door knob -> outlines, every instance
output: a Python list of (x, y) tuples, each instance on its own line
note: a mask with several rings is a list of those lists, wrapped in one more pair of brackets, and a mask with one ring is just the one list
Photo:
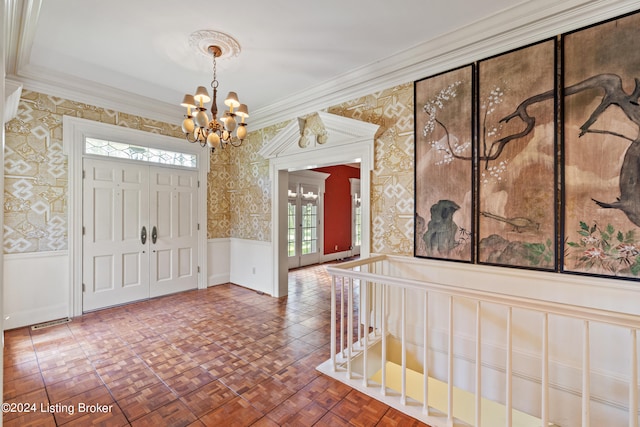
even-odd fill
[(155, 244), (157, 240), (157, 229), (155, 225), (152, 229), (151, 237), (152, 239), (152, 243)]
[(146, 243), (147, 237), (147, 231), (145, 226), (143, 226), (141, 232), (141, 243), (144, 245)]

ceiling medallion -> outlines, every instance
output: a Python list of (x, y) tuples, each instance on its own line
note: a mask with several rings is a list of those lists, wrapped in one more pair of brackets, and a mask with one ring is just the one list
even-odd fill
[(211, 58), (210, 46), (217, 46), (221, 52), (216, 58), (221, 58), (235, 57), (239, 55), (241, 51), (239, 43), (231, 36), (221, 32), (210, 30), (200, 30), (192, 33), (189, 37), (189, 45), (207, 58)]

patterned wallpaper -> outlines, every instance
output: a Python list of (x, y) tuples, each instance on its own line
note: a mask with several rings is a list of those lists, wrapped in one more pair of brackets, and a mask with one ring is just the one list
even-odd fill
[(269, 177), (269, 162), (261, 157), (258, 153), (264, 141), (270, 140), (279, 130), (279, 126), (272, 126), (250, 134), (240, 147), (231, 149), (230, 171), (233, 178), (231, 187), (230, 198), (231, 211), (230, 215), (231, 225), (230, 236), (236, 238), (263, 241), (271, 241), (271, 183)]
[(210, 170), (208, 178), (208, 199), (207, 224), (208, 238), (225, 238), (230, 237), (231, 222), (230, 219), (230, 194), (232, 182), (230, 171), (230, 148), (216, 150), (214, 154), (210, 156)]
[(374, 168), (371, 180), (371, 251), (374, 253), (413, 256), (414, 156), (413, 83), (409, 83), (372, 94), (328, 109), (330, 113), (380, 125), (374, 144)]
[(24, 90), (19, 104), (17, 117), (5, 124), (5, 163), (4, 210), (5, 214), (4, 229), (4, 254), (67, 250), (67, 190), (67, 160), (62, 151), (62, 116), (67, 115), (170, 136), (183, 137), (180, 128), (176, 126), (68, 100)]
[[(176, 126), (25, 90), (22, 94), (17, 117), (6, 124), (5, 181), (5, 222), (4, 253), (19, 253), (61, 250), (67, 249), (67, 163), (62, 151), (62, 116), (67, 115), (182, 138), (181, 130)], [(413, 250), (413, 84), (409, 83), (382, 91), (329, 108), (330, 113), (381, 125), (375, 143), (375, 169), (373, 173), (371, 201), (372, 213), (372, 252), (411, 255)], [(241, 147), (218, 150), (211, 158), (208, 191), (208, 238), (230, 237), (261, 241), (271, 241), (271, 183), (269, 177), (269, 163), (257, 154), (262, 146), (269, 143), (287, 123), (282, 123), (249, 133)]]
[[(414, 152), (413, 139), (413, 82), (357, 99), (329, 108), (329, 113), (380, 125), (375, 144), (375, 160), (372, 181), (371, 208), (371, 244), (372, 252), (413, 255)], [(231, 186), (231, 237), (263, 241), (270, 241), (271, 219), (271, 192), (268, 162), (255, 154), (264, 144), (268, 144), (287, 123), (283, 123), (251, 133), (241, 148), (231, 150), (231, 175), (234, 181)]]

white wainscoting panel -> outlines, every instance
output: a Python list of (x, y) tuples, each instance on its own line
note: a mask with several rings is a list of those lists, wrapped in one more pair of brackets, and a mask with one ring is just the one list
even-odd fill
[(271, 242), (265, 242), (250, 240), (231, 238), (230, 245), (230, 258), (231, 262), (230, 277), (230, 282), (251, 289), (271, 295), (274, 295), (273, 270), (274, 266), (273, 259), (272, 246)]
[(5, 330), (68, 317), (70, 306), (69, 258), (67, 250), (66, 251), (46, 252), (19, 254), (4, 254), (4, 299), (3, 303), (4, 325)]
[(227, 283), (230, 281), (230, 238), (217, 238), (215, 239), (209, 239), (207, 253), (208, 261), (207, 272), (208, 276), (207, 281), (207, 286), (212, 286)]

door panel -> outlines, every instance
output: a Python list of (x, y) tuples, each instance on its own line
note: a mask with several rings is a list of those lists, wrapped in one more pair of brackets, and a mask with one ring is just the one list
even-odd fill
[(113, 277), (114, 269), (114, 257), (111, 255), (97, 255), (93, 257), (93, 281), (94, 285), (93, 290), (97, 293), (114, 290), (114, 281)]
[(140, 210), (142, 207), (139, 198), (147, 195), (141, 194), (140, 190), (135, 189), (122, 189), (123, 195), (122, 224), (122, 240), (135, 240), (140, 238), (141, 230), (140, 218), (147, 217)]
[(142, 267), (141, 264), (140, 253), (126, 253), (122, 255), (123, 263), (123, 287), (135, 286), (139, 277), (141, 273), (140, 268)]
[(156, 242), (151, 241), (151, 280), (150, 293), (152, 297), (197, 288), (197, 232), (197, 172), (151, 167), (150, 204), (150, 227), (156, 227), (157, 235)]
[(140, 237), (142, 227), (148, 224), (148, 167), (131, 164), (120, 164), (116, 162), (85, 159), (84, 164), (85, 175), (83, 193), (83, 221), (85, 232), (83, 238), (83, 281), (85, 288), (83, 295), (83, 310), (87, 311), (146, 298), (149, 294), (149, 277), (148, 270), (149, 256), (146, 245), (142, 244)]
[(192, 265), (191, 260), (194, 260), (192, 248), (178, 248), (179, 266), (178, 277), (182, 278), (192, 276), (194, 273), (192, 269)]

